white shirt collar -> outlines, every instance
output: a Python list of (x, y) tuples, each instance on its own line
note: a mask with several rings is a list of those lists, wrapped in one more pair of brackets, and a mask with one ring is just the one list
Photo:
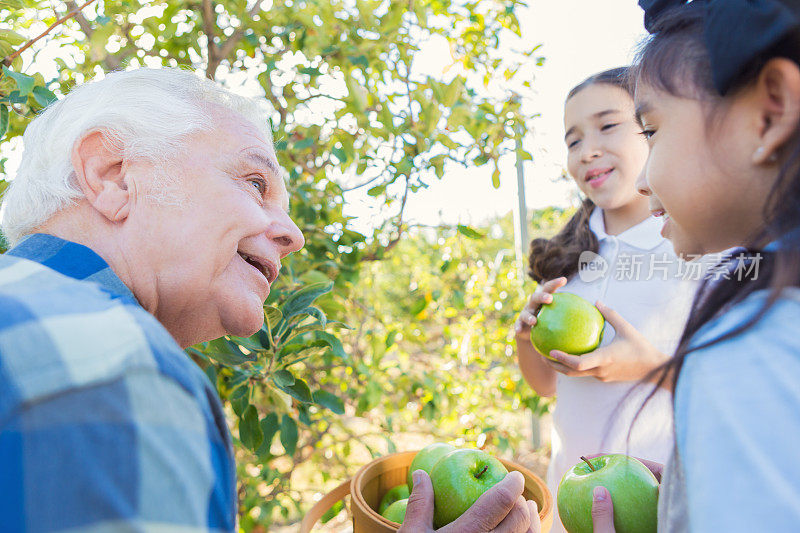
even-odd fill
[(595, 234), (600, 241), (610, 237), (614, 237), (631, 246), (644, 250), (649, 250), (654, 248), (661, 244), (665, 239), (660, 234), (664, 222), (652, 216), (648, 216), (645, 220), (628, 229), (616, 236), (611, 236), (606, 233), (602, 208), (595, 207), (589, 218), (589, 227)]

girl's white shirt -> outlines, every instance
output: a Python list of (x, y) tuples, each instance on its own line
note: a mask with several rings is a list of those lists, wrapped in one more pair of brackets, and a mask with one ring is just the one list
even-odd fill
[[(583, 253), (581, 260), (581, 268), (560, 291), (579, 295), (592, 303), (599, 300), (615, 310), (641, 333), (660, 351), (671, 355), (676, 347), (688, 316), (694, 296), (704, 273), (700, 264), (682, 262), (674, 253), (672, 244), (660, 235), (662, 221), (651, 216), (617, 236), (606, 234), (602, 209), (595, 207), (588, 224), (599, 240), (599, 254)], [(601, 453), (621, 453), (665, 463), (670, 455), (673, 444), (672, 399), (669, 391), (659, 387), (639, 415), (629, 437), (629, 430), (636, 414), (654, 387), (633, 382), (602, 382), (592, 377), (570, 377), (557, 373), (556, 405), (553, 413), (552, 454), (547, 476), (547, 483), (555, 499), (559, 481), (566, 471), (580, 461), (580, 456)], [(616, 336), (613, 328), (607, 324), (601, 346), (610, 344)], [(565, 532), (560, 522), (556, 518), (552, 532)]]

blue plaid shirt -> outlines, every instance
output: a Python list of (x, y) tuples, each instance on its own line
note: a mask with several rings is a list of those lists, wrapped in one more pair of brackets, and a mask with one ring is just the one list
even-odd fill
[(84, 246), (47, 235), (34, 234), (0, 257), (0, 531), (106, 530), (233, 531), (236, 526), (236, 482), (231, 440), (219, 399), (204, 373), (190, 360), (162, 325), (139, 305), (130, 291), (95, 252)]

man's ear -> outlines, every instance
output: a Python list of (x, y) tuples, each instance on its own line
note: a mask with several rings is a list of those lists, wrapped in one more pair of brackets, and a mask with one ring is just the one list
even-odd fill
[(784, 58), (773, 58), (767, 62), (760, 72), (755, 88), (759, 115), (759, 145), (753, 155), (753, 164), (770, 164), (778, 161), (780, 150), (794, 137), (800, 123), (800, 67), (794, 61)]
[(102, 132), (98, 130), (91, 130), (76, 141), (73, 147), (71, 158), (77, 182), (89, 203), (94, 207), (96, 211), (111, 222), (120, 222), (127, 218), (130, 210), (131, 199), (126, 181), (125, 171), (121, 152), (115, 149), (112, 144), (105, 139)]

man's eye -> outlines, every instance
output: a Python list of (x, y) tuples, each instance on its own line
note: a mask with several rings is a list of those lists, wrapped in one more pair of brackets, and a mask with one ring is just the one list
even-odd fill
[(259, 194), (263, 196), (266, 191), (266, 183), (263, 178), (257, 177), (252, 177), (248, 179), (248, 182), (254, 185), (259, 192)]

